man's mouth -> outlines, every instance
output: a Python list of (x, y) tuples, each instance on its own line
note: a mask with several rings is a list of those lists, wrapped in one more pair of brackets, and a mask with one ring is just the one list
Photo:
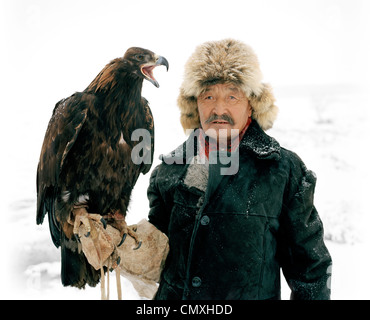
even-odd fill
[(210, 123), (215, 124), (229, 124), (229, 122), (225, 121), (213, 121)]

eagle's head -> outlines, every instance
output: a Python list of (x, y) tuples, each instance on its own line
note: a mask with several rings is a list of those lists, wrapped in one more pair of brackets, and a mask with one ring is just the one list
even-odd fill
[(141, 77), (151, 82), (157, 87), (159, 87), (159, 83), (156, 80), (153, 75), (153, 71), (156, 66), (162, 65), (166, 66), (168, 71), (169, 65), (167, 59), (163, 57), (156, 54), (149, 50), (137, 47), (133, 47), (128, 49), (124, 55), (123, 59), (127, 61), (131, 64), (133, 68), (132, 72)]

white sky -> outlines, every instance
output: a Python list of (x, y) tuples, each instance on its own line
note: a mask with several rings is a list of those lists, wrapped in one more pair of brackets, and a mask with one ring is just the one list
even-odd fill
[(277, 84), (338, 83), (360, 82), (365, 78), (364, 64), (369, 52), (369, 22), (370, 6), (368, 0), (310, 0), (198, 1), (117, 1), (71, 0), (63, 1), (41, 0), (1, 0), (2, 29), (8, 55), (6, 63), (12, 73), (28, 71), (38, 75), (35, 80), (46, 87), (55, 78), (76, 78), (76, 74), (86, 77), (85, 83), (70, 83), (79, 91), (106, 62), (122, 54), (129, 46), (143, 46), (169, 57), (177, 77), (182, 74), (183, 64), (196, 45), (204, 41), (232, 37), (245, 41), (255, 49), (260, 59), (263, 71), (267, 80)]

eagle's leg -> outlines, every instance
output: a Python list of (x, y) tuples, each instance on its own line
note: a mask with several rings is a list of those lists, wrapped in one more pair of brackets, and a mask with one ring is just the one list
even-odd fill
[(104, 227), (106, 227), (106, 223), (105, 221), (100, 214), (89, 214), (87, 211), (87, 206), (85, 205), (75, 205), (73, 209), (72, 210), (72, 215), (74, 219), (74, 220), (69, 219), (69, 223), (73, 225), (73, 233), (76, 239), (79, 241), (78, 232), (80, 225), (82, 224), (84, 225), (87, 232), (85, 235), (86, 237), (90, 237), (91, 227), (89, 220), (90, 219), (97, 221), (102, 223)]
[(142, 242), (137, 235), (134, 229), (136, 228), (132, 227), (129, 227), (126, 222), (125, 218), (119, 210), (118, 210), (114, 212), (107, 215), (107, 216), (109, 220), (108, 220), (112, 226), (120, 231), (121, 241), (117, 246), (121, 246), (125, 240), (127, 235), (131, 236), (135, 241), (137, 243), (137, 247), (132, 250), (138, 250), (141, 246)]

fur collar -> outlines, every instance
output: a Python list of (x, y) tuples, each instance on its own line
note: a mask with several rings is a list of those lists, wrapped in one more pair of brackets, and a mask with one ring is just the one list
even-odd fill
[(252, 152), (258, 159), (275, 160), (280, 160), (280, 152), (281, 148), (279, 143), (272, 137), (271, 137), (264, 132), (256, 121), (252, 121), (243, 138), (240, 143), (239, 147), (240, 151), (239, 151), (243, 156), (248, 151)]
[(209, 164), (207, 159), (204, 159), (207, 161), (200, 161), (200, 159), (199, 155), (196, 155), (193, 162), (189, 164), (184, 180), (184, 184), (188, 187), (194, 187), (204, 192), (206, 191), (207, 187), (208, 180), (209, 174)]

